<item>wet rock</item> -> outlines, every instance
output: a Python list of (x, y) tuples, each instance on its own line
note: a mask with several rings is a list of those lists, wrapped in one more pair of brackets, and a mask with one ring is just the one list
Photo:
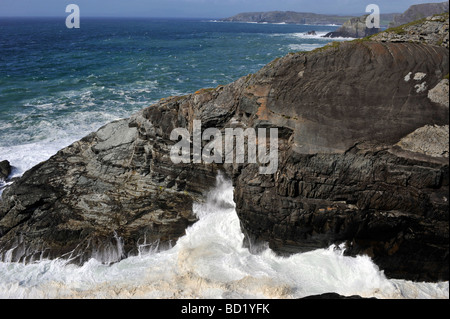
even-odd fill
[(0, 181), (5, 180), (6, 180), (11, 173), (11, 169), (12, 169), (10, 164), (9, 161), (5, 160), (1, 161), (0, 162)]

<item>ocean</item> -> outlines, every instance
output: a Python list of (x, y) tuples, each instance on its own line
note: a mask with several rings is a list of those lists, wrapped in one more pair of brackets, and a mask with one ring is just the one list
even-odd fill
[[(64, 19), (22, 19), (0, 18), (0, 160), (8, 160), (13, 167), (12, 176), (17, 177), (38, 163), (47, 159), (59, 150), (113, 120), (124, 118), (164, 97), (192, 93), (202, 88), (224, 85), (257, 70), (274, 59), (295, 51), (310, 51), (331, 41), (320, 36), (335, 30), (336, 26), (236, 23), (225, 23), (212, 20), (174, 19), (82, 19), (80, 29), (67, 29)], [(269, 248), (259, 249), (257, 253), (242, 246), (243, 236), (235, 210), (216, 205), (221, 201), (234, 205), (232, 184), (219, 175), (206, 203), (193, 205), (199, 219), (174, 246), (162, 251), (143, 245), (140, 254), (109, 265), (102, 264), (94, 258), (82, 266), (73, 265), (62, 259), (42, 260), (27, 264), (6, 261), (0, 262), (0, 298), (175, 298), (235, 299), (268, 298), (291, 299), (329, 292), (367, 297), (404, 299), (449, 298), (449, 282), (425, 283), (388, 279), (368, 256), (344, 257), (342, 245), (284, 257), (277, 256)], [(119, 237), (116, 253), (122, 253)], [(314, 29), (317, 35), (306, 35)]]

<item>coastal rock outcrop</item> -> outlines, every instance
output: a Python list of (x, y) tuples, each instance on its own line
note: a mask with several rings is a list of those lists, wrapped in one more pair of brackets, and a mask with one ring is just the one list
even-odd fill
[(63, 256), (80, 264), (92, 257), (106, 263), (115, 262), (130, 254), (173, 245), (180, 236), (184, 235), (186, 227), (197, 220), (192, 211), (193, 201), (202, 201), (202, 191), (207, 191), (215, 179), (214, 167), (175, 165), (169, 159), (169, 150), (163, 138), (162, 130), (168, 130), (179, 125), (176, 110), (162, 107), (146, 109), (130, 118), (110, 123), (79, 141), (60, 151), (48, 160), (39, 164), (28, 171), (18, 180), (5, 189), (0, 204), (0, 243), (2, 260), (29, 261), (41, 258), (54, 258)]
[(425, 43), (449, 48), (449, 14), (447, 13), (437, 15), (428, 17), (412, 23), (389, 29), (384, 32), (374, 35), (370, 39), (374, 41), (391, 42), (408, 42)]
[(324, 37), (331, 38), (336, 38), (340, 37), (347, 38), (361, 38), (369, 36), (378, 33), (380, 30), (380, 28), (368, 28), (366, 22), (368, 15), (365, 15), (360, 17), (352, 18), (344, 23), (340, 28), (335, 31), (327, 33)]
[(0, 182), (6, 180), (11, 173), (11, 169), (12, 169), (10, 164), (9, 161), (5, 160), (1, 161), (0, 162)]
[[(418, 280), (449, 280), (449, 218), (448, 214), (449, 170), (448, 156), (436, 149), (416, 148), (424, 143), (405, 143), (418, 136), (426, 140), (431, 127), (449, 128), (449, 108), (431, 93), (449, 73), (449, 48), (423, 43), (360, 40), (333, 44), (313, 51), (294, 53), (273, 61), (254, 74), (250, 74), (226, 86), (200, 90), (193, 94), (163, 99), (128, 118), (111, 123), (64, 149), (51, 158), (28, 171), (4, 191), (0, 204), (0, 249), (2, 260), (29, 260), (44, 255), (49, 257), (70, 256), (81, 262), (93, 256), (103, 256), (103, 261), (112, 262), (154, 243), (173, 243), (196, 218), (192, 212), (192, 202), (201, 200), (208, 189), (213, 186), (217, 172), (222, 169), (233, 181), (236, 210), (248, 243), (265, 242), (278, 253), (287, 254), (345, 243), (347, 255), (368, 254), (388, 276)], [(176, 142), (169, 137), (174, 128), (186, 128), (192, 135), (195, 120), (201, 120), (203, 128), (274, 128), (278, 129), (278, 168), (275, 174), (259, 174), (259, 163), (172, 163), (169, 150)]]

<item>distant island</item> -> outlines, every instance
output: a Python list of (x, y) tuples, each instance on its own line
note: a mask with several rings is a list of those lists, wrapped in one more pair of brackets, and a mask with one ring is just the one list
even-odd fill
[[(315, 25), (352, 25), (361, 20), (361, 16), (346, 15), (347, 16), (310, 13), (289, 11), (270, 11), (266, 12), (250, 12), (240, 13), (231, 17), (220, 19), (220, 21), (227, 22), (243, 22), (266, 23), (306, 24)], [(410, 6), (404, 13), (382, 13), (380, 16), (380, 28), (394, 27), (433, 15), (449, 11), (449, 1), (438, 3), (427, 3)], [(364, 33), (364, 36), (368, 35)]]
[(437, 14), (441, 14), (449, 11), (449, 2), (443, 2), (441, 3), (427, 3), (410, 6), (404, 13), (389, 13), (380, 15), (380, 28), (374, 28), (370, 29), (366, 27), (366, 22), (367, 15), (357, 16), (349, 16), (329, 15), (288, 11), (251, 12), (241, 13), (231, 17), (222, 19), (219, 21), (230, 22), (274, 23), (297, 24), (320, 25), (339, 25), (340, 28), (325, 35), (325, 37), (335, 38), (337, 37), (360, 38), (376, 34), (384, 29), (394, 27)]
[(445, 2), (441, 3), (428, 3), (410, 6), (403, 14), (394, 14), (390, 16), (385, 15), (379, 19), (385, 21), (380, 23), (380, 28), (366, 28), (366, 21), (367, 15), (350, 19), (347, 21), (338, 29), (325, 35), (325, 37), (335, 38), (338, 37), (345, 37), (360, 38), (373, 35), (381, 31), (382, 28), (386, 28), (382, 25), (391, 20), (388, 25), (389, 28), (394, 28), (400, 25), (409, 23), (430, 16), (444, 13), (449, 11), (449, 2)]
[[(268, 12), (252, 12), (240, 13), (234, 16), (222, 19), (219, 21), (230, 22), (243, 22), (266, 23), (275, 23), (298, 24), (325, 25), (342, 25), (349, 20), (357, 16), (350, 16), (330, 15), (311, 13), (288, 11), (270, 11)], [(380, 25), (383, 27), (387, 27), (389, 23), (393, 20), (395, 16), (400, 15), (399, 13), (391, 13), (387, 14), (381, 14)]]
[(389, 27), (395, 27), (417, 20), (422, 19), (426, 17), (434, 15), (449, 11), (449, 1), (439, 3), (429, 3), (414, 5), (410, 6), (408, 10), (407, 10), (402, 14), (394, 16), (391, 23), (390, 22)]

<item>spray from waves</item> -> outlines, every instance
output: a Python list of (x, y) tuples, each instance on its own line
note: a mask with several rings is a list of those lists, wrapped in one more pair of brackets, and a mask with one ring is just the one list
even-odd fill
[(317, 43), (313, 43), (309, 44), (292, 44), (288, 45), (289, 49), (293, 51), (311, 51), (318, 48), (323, 46), (323, 44)]
[(329, 32), (315, 32), (317, 33), (313, 35), (305, 33), (292, 33), (291, 36), (295, 38), (304, 39), (318, 39), (330, 41), (350, 41), (355, 39), (356, 38), (346, 37), (327, 38), (323, 37)]
[[(27, 170), (41, 162), (46, 160), (63, 148), (82, 138), (88, 134), (97, 130), (103, 125), (112, 121), (127, 117), (132, 113), (156, 102), (153, 92), (158, 90), (158, 80), (138, 80), (131, 83), (113, 87), (106, 87), (97, 84), (93, 75), (90, 84), (77, 89), (63, 90), (47, 95), (41, 95), (24, 100), (8, 109), (0, 119), (0, 154), (1, 160), (8, 160), (13, 167), (11, 178), (19, 177)], [(179, 95), (183, 93), (173, 89), (165, 89), (166, 95)], [(0, 195), (2, 190), (0, 184)]]
[(331, 32), (331, 30), (329, 31), (315, 31), (313, 35), (307, 32), (284, 33), (274, 33), (269, 35), (269, 36), (276, 37), (283, 37), (295, 39), (302, 39), (306, 40), (311, 39), (320, 40), (325, 42), (336, 41), (350, 41), (355, 39), (353, 38), (340, 37), (334, 38), (328, 38), (324, 37), (327, 33)]
[[(329, 32), (327, 31), (323, 32), (319, 31), (312, 33), (305, 32), (301, 33), (291, 33), (285, 34), (277, 33), (269, 35), (275, 37), (282, 37), (290, 39), (297, 42), (286, 45), (287, 49), (291, 51), (311, 51), (318, 48), (322, 47), (330, 42), (337, 41), (350, 41), (355, 39), (353, 38), (338, 37), (336, 38), (329, 38), (323, 37)], [(284, 48), (280, 48), (280, 51), (286, 49)]]
[(281, 258), (268, 249), (253, 254), (242, 245), (244, 237), (241, 231), (233, 200), (233, 186), (223, 176), (218, 175), (216, 188), (209, 193), (205, 203), (193, 205), (199, 221), (187, 229), (186, 233), (172, 248), (162, 251), (147, 249), (142, 253), (108, 266), (93, 258), (80, 267), (61, 259), (43, 260), (28, 264), (7, 262), (0, 262), (0, 298), (226, 298), (296, 298), (333, 291), (343, 295), (360, 295), (364, 297), (391, 298), (449, 298), (448, 283), (418, 283), (401, 280), (388, 280), (368, 256), (349, 257), (343, 255), (343, 247), (331, 247)]

